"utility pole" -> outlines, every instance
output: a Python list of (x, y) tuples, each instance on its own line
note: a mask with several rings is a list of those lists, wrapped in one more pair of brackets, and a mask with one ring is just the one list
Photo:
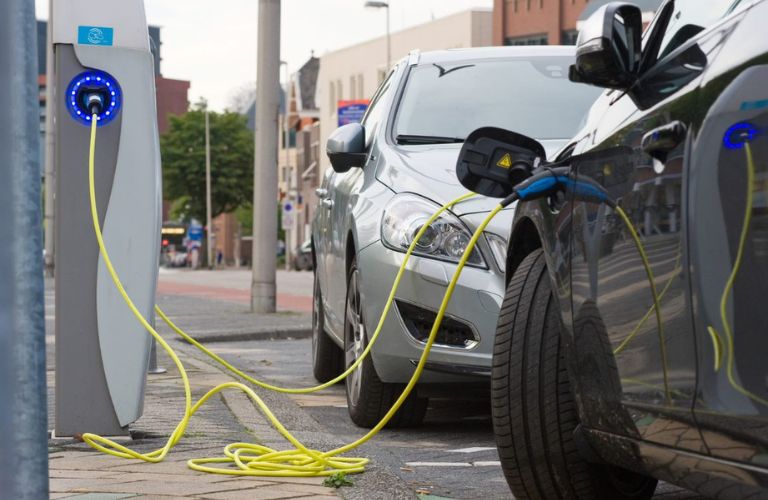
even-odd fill
[(35, 0), (3, 0), (0, 4), (0, 80), (4, 83), (0, 96), (0, 192), (0, 217), (3, 221), (4, 236), (0, 241), (0, 402), (0, 435), (3, 441), (0, 457), (0, 494), (4, 498), (36, 499), (48, 497), (48, 476), (46, 366), (42, 248), (42, 228), (39, 141), (39, 116)]
[[(286, 82), (284, 94), (283, 133), (283, 146), (285, 162), (284, 164), (288, 175), (288, 187), (287, 198), (289, 202), (292, 200), (292, 194), (294, 187), (294, 182), (292, 166), (290, 165), (289, 148), (289, 125), (288, 121), (290, 110), (289, 91), (290, 79), (287, 61), (282, 61), (279, 63), (285, 67), (285, 80)], [(290, 266), (294, 243), (292, 225), (285, 232), (285, 271), (290, 270)]]
[(280, 39), (280, 0), (259, 0), (258, 23), (256, 125), (255, 142), (253, 238), (251, 300), (252, 311), (256, 313), (273, 313), (276, 309), (276, 288), (277, 210), (278, 202), (277, 190), (279, 89)]
[(54, 243), (55, 237), (54, 227), (55, 223), (54, 200), (55, 187), (54, 138), (54, 67), (52, 15), (53, 9), (53, 0), (49, 0), (46, 45), (46, 100), (45, 135), (45, 175), (44, 184), (45, 188), (44, 221), (45, 275), (50, 278), (54, 277), (55, 253), (55, 247)]
[(211, 173), (210, 150), (210, 137), (209, 114), (207, 100), (205, 102), (205, 150), (206, 172), (206, 219), (207, 251), (207, 262), (209, 270), (213, 268), (213, 245), (212, 247), (213, 236), (211, 198)]

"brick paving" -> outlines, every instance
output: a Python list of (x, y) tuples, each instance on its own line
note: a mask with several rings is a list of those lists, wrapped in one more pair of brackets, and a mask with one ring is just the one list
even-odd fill
[[(221, 456), (224, 444), (238, 441), (270, 443), (280, 440), (279, 436), (259, 415), (249, 400), (241, 394), (227, 393), (213, 397), (192, 419), (185, 438), (173, 449), (164, 462), (153, 464), (104, 455), (75, 440), (51, 440), (49, 444), (51, 498), (112, 499), (133, 498), (268, 499), (321, 498), (337, 497), (335, 490), (322, 486), (323, 478), (280, 478), (234, 477), (200, 473), (189, 469), (185, 462), (191, 458)], [(144, 415), (131, 428), (133, 439), (126, 445), (143, 452), (154, 450), (163, 445), (181, 416), (184, 403), (183, 391), (177, 372), (172, 368), (168, 358), (160, 357), (161, 364), (169, 369), (168, 374), (151, 376), (148, 381)], [(184, 361), (191, 379), (194, 399), (200, 398), (210, 387), (231, 379), (203, 361), (185, 356)], [(49, 388), (53, 387), (53, 371), (49, 375)]]

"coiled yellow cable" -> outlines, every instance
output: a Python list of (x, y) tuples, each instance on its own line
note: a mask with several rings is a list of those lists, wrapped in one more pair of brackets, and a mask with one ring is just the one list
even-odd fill
[[(184, 415), (163, 447), (148, 453), (140, 453), (104, 437), (90, 433), (83, 434), (83, 440), (95, 449), (117, 457), (138, 459), (148, 462), (160, 462), (182, 438), (190, 420), (197, 410), (214, 395), (224, 390), (234, 389), (246, 393), (280, 434), (288, 440), (296, 449), (281, 451), (250, 443), (233, 443), (226, 446), (222, 457), (191, 459), (186, 463), (194, 470), (219, 474), (247, 476), (323, 476), (342, 471), (348, 473), (361, 473), (369, 460), (365, 458), (345, 457), (337, 456), (359, 446), (371, 439), (387, 424), (410, 394), (422, 373), (454, 289), (461, 273), (480, 236), (488, 224), (503, 208), (500, 204), (482, 222), (473, 235), (446, 290), (434, 324), (413, 375), (398, 399), (378, 424), (362, 437), (352, 443), (327, 452), (309, 449), (296, 439), (279, 421), (260, 398), (250, 387), (238, 382), (220, 384), (209, 391), (193, 406), (189, 379), (182, 362), (172, 348), (142, 315), (125, 290), (113, 266), (104, 243), (97, 211), (94, 179), (97, 118), (94, 114), (91, 129), (88, 168), (91, 217), (100, 252), (112, 280), (128, 307), (136, 318), (168, 354), (179, 371), (184, 385), (185, 399)], [(404, 269), (407, 259), (401, 264)], [(416, 238), (409, 251), (415, 246)]]

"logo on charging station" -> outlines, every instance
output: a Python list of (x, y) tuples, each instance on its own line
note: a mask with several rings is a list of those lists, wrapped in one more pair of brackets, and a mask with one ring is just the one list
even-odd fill
[(113, 46), (113, 38), (114, 32), (113, 28), (108, 27), (86, 26), (78, 26), (78, 43), (84, 45)]

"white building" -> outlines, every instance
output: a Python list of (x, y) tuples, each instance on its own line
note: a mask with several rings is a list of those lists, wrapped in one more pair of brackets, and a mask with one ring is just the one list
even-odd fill
[[(369, 99), (385, 76), (387, 71), (387, 37), (383, 36), (362, 43), (327, 53), (321, 57), (316, 100), (320, 111), (320, 124), (321, 172), (331, 165), (325, 152), (325, 143), (329, 135), (337, 126), (337, 101), (342, 100)], [(492, 10), (476, 8), (441, 18), (391, 34), (391, 55), (393, 64), (414, 49), (423, 51), (486, 46), (492, 45)]]

